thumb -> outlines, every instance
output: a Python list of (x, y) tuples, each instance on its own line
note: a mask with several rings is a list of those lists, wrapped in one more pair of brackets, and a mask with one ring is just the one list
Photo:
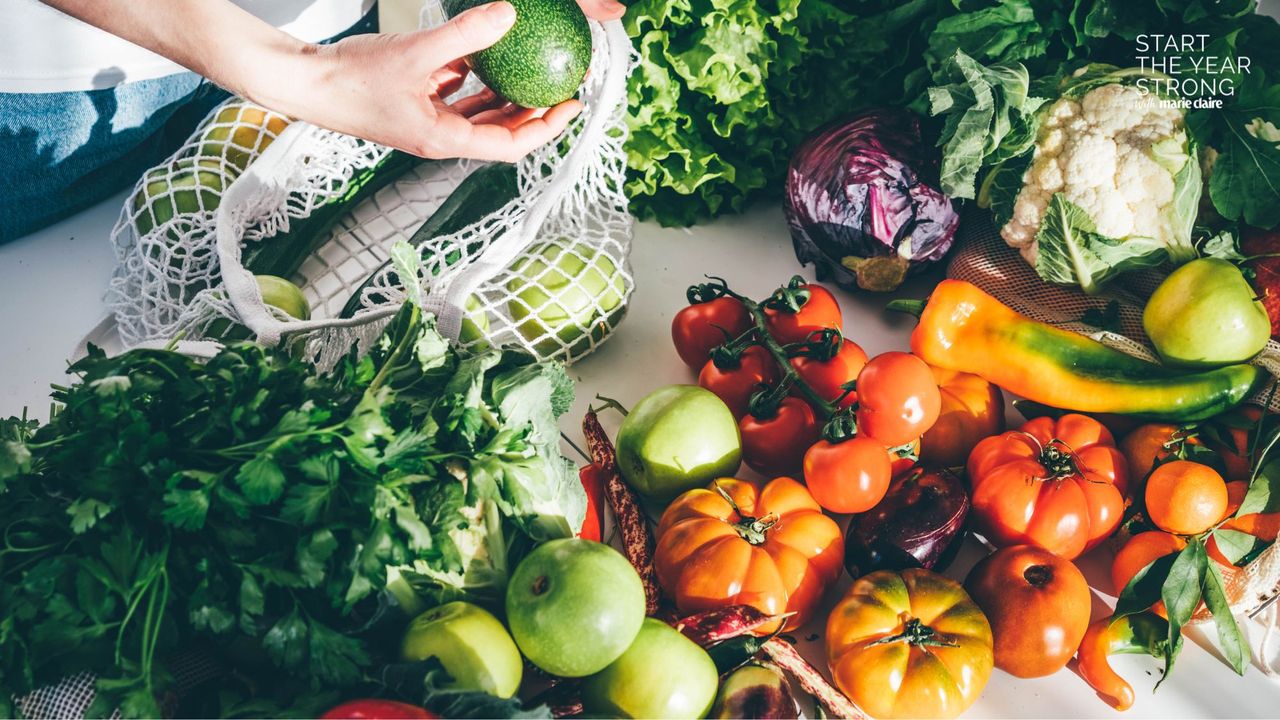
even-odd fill
[(427, 33), (423, 39), (426, 47), (426, 58), (433, 70), (451, 62), (493, 45), (505, 35), (515, 23), (516, 11), (511, 3), (501, 0), (469, 9)]

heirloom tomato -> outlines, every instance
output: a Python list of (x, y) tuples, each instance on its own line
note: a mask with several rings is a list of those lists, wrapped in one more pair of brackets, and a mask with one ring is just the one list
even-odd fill
[(740, 419), (739, 425), (742, 441), (742, 455), (745, 462), (755, 470), (763, 475), (772, 477), (794, 473), (801, 469), (806, 451), (820, 439), (820, 425), (811, 406), (799, 397), (785, 397), (772, 415), (766, 418), (759, 418), (749, 413)]
[(1115, 447), (1111, 432), (1094, 419), (1078, 414), (1067, 414), (1056, 420), (1045, 416), (1031, 420), (1020, 429), (984, 439), (974, 449), (969, 458), (967, 468), (973, 491), (973, 512), (979, 531), (998, 547), (1022, 544), (1034, 544), (1069, 560), (1098, 545), (1116, 529), (1122, 517), (1128, 474), (1126, 460)]
[(829, 402), (839, 402), (839, 407), (848, 407), (858, 400), (856, 392), (846, 392), (845, 385), (855, 381), (868, 359), (866, 353), (855, 343), (844, 339), (833, 357), (826, 359), (808, 356), (798, 356), (790, 359), (790, 363), (802, 380), (812, 388), (818, 396)]
[(912, 354), (901, 352), (888, 352), (870, 359), (857, 377), (858, 406), (856, 417), (858, 431), (890, 447), (905, 444), (918, 438), (937, 421), (941, 408), (941, 397), (937, 383), (928, 365)]
[(855, 581), (845, 596), (831, 612), (825, 629), (828, 662), (836, 684), (852, 701), (874, 718), (954, 718), (974, 703), (986, 685), (993, 667), (993, 637), (987, 618), (958, 583), (925, 569), (909, 569), (898, 572), (887, 570), (873, 572)]
[(936, 422), (925, 432), (921, 441), (920, 457), (923, 462), (933, 467), (958, 467), (964, 465), (969, 454), (980, 440), (997, 434), (1004, 429), (1004, 399), (999, 388), (976, 375), (929, 366), (938, 386), (941, 399), (940, 413)]
[(804, 479), (813, 497), (821, 507), (835, 513), (854, 513), (863, 512), (873, 507), (884, 497), (892, 476), (892, 464), (889, 452), (881, 443), (865, 437), (858, 436), (835, 444), (824, 439), (811, 446), (804, 456)]
[[(674, 500), (661, 517), (656, 535), (655, 566), (659, 583), (683, 615), (738, 604), (748, 604), (772, 616), (795, 613), (785, 620), (785, 629), (798, 628), (808, 620), (826, 588), (842, 572), (843, 546), (841, 531), (835, 521), (825, 515), (804, 486), (791, 478), (781, 477), (766, 483), (729, 478), (714, 481), (710, 488), (690, 490)], [(755, 630), (759, 635), (776, 631), (782, 621), (773, 621)]]
[(826, 288), (816, 284), (794, 284), (793, 288), (805, 291), (807, 296), (797, 310), (775, 307), (766, 300), (765, 313), (768, 330), (777, 342), (784, 345), (805, 342), (811, 333), (827, 329), (839, 330), (842, 326), (842, 314), (835, 298)]
[(753, 326), (750, 314), (742, 302), (735, 298), (725, 296), (703, 303), (692, 304), (680, 310), (673, 318), (671, 330), (673, 343), (679, 356), (685, 364), (696, 371), (701, 369), (709, 359), (710, 351), (730, 339), (740, 336)]

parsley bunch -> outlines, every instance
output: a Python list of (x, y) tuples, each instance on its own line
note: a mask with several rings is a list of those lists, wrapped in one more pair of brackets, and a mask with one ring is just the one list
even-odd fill
[(194, 710), (200, 714), (315, 712), (338, 691), (371, 682), (399, 648), (384, 632), (388, 606), (416, 600), (410, 592), (386, 593), (388, 568), (395, 568), (415, 588), (433, 597), (500, 598), (513, 557), (538, 540), (571, 535), (585, 516), (585, 497), (568, 461), (559, 454), (555, 419), (572, 400), (572, 386), (561, 367), (498, 351), (460, 358), (412, 305), (406, 305), (366, 357), (352, 353), (326, 375), (283, 351), (239, 343), (204, 364), (165, 350), (134, 350), (109, 359), (98, 349), (71, 368), (80, 381), (54, 392), (60, 408), (44, 427), (13, 418), (0, 424), (0, 713), (12, 717), (10, 699), (84, 670), (97, 674), (97, 695), (86, 715), (158, 716), (177, 688), (170, 664), (176, 651), (206, 653), (229, 668), (210, 704)]

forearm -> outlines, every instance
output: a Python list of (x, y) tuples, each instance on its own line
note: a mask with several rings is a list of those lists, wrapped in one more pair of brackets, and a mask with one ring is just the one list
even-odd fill
[(311, 46), (288, 35), (227, 0), (43, 0), (49, 5), (67, 14), (157, 53), (211, 80), (230, 91), (286, 113), (292, 112), (293, 102), (288, 89), (296, 86), (315, 70)]

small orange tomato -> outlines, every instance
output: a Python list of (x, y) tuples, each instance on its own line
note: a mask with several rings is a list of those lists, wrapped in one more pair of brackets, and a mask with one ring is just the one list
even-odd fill
[[(766, 483), (730, 478), (715, 480), (709, 489), (698, 488), (682, 494), (671, 503), (661, 517), (656, 534), (655, 567), (660, 586), (683, 615), (738, 604), (749, 604), (772, 616), (795, 613), (785, 621), (784, 629), (793, 629), (807, 622), (826, 588), (842, 572), (843, 542), (839, 526), (824, 513), (805, 487), (791, 478), (781, 477)], [(756, 631), (765, 635), (777, 629), (781, 622), (771, 622)]]
[(905, 444), (919, 437), (933, 426), (937, 420), (941, 409), (941, 397), (938, 386), (928, 365), (912, 354), (901, 352), (887, 352), (873, 358), (863, 367), (856, 381), (858, 400), (856, 420), (859, 433), (871, 437), (888, 447)]
[(827, 657), (835, 684), (873, 718), (955, 718), (976, 701), (988, 681), (993, 665), (993, 644), (991, 628), (985, 616), (957, 582), (922, 568), (899, 571), (878, 570), (857, 580), (832, 611), (826, 625)]
[(1163, 460), (1176, 451), (1179, 444), (1200, 445), (1200, 440), (1184, 427), (1167, 423), (1150, 423), (1139, 426), (1125, 435), (1118, 445), (1126, 460), (1130, 478), (1136, 483), (1141, 482), (1153, 469), (1157, 461)]
[(973, 515), (979, 531), (998, 547), (1022, 544), (1034, 544), (1069, 560), (1098, 545), (1117, 528), (1122, 517), (1128, 469), (1124, 458), (1115, 447), (1111, 433), (1096, 420), (1079, 414), (1067, 414), (1056, 420), (1044, 416), (1028, 422), (1020, 429), (982, 440), (970, 455), (967, 468), (973, 491)]
[(933, 467), (955, 467), (964, 465), (969, 454), (979, 441), (1004, 430), (1004, 398), (999, 388), (976, 375), (930, 366), (941, 395), (941, 407), (938, 419), (922, 438), (920, 456), (922, 461)]
[(1091, 594), (1085, 577), (1074, 564), (1043, 549), (1027, 545), (1001, 548), (975, 565), (966, 579), (965, 588), (991, 623), (994, 640), (995, 665), (1015, 676), (1025, 678), (1047, 676), (1064, 667), (1075, 653), (1089, 625), (1091, 609)]
[(873, 507), (884, 497), (892, 477), (892, 465), (888, 448), (876, 441), (860, 435), (837, 443), (821, 440), (810, 447), (804, 456), (803, 469), (805, 482), (817, 503), (824, 509), (837, 513), (854, 513), (863, 512)]

